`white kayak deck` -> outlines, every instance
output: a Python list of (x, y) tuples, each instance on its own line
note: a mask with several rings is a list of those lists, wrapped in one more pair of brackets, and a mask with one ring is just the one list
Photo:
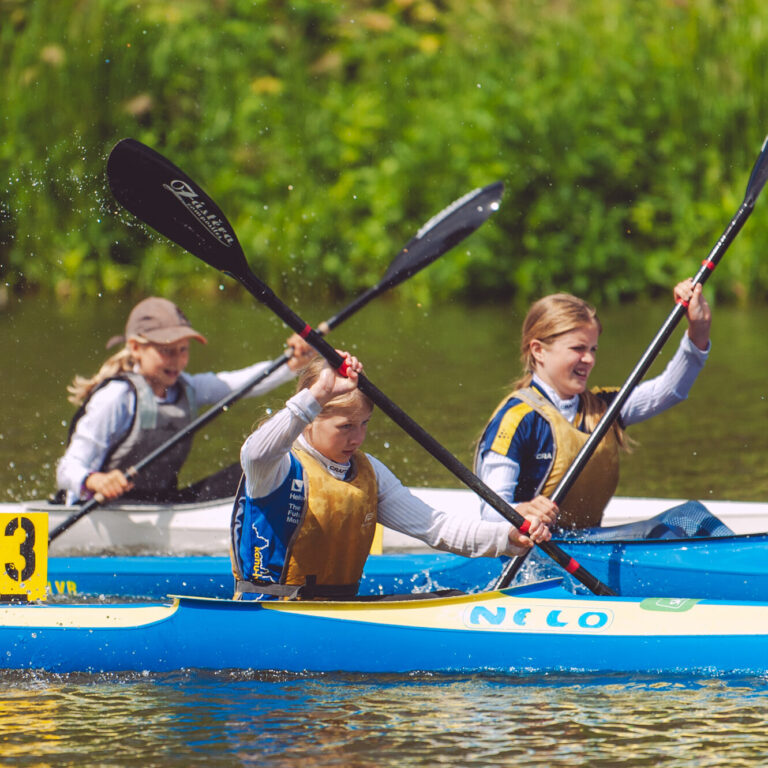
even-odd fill
[[(702, 501), (706, 507), (737, 534), (760, 533), (768, 531), (768, 502)], [(606, 526), (619, 525), (650, 518), (689, 499), (626, 497), (613, 497), (606, 508), (602, 524)], [(471, 490), (457, 489), (422, 489), (412, 488), (413, 492), (435, 508), (450, 509), (459, 504), (466, 511), (479, 514), (481, 500)], [(391, 530), (384, 529), (384, 549), (393, 551), (404, 550), (413, 551), (429, 549), (420, 541)]]
[[(227, 555), (229, 550), (229, 527), (232, 505), (231, 498), (202, 503), (154, 506), (133, 504), (114, 505), (97, 508), (76, 523), (53, 543), (50, 554), (56, 556), (100, 554), (190, 554)], [(705, 505), (737, 534), (768, 532), (768, 502), (704, 501)], [(680, 499), (614, 497), (606, 508), (604, 525), (617, 525), (649, 518), (684, 501)], [(413, 493), (433, 507), (475, 515), (479, 514), (480, 499), (469, 489), (412, 488)], [(49, 512), (49, 527), (53, 529), (77, 509), (39, 502), (0, 503), (0, 512), (14, 513), (40, 511)], [(430, 551), (421, 541), (384, 528), (383, 551)]]

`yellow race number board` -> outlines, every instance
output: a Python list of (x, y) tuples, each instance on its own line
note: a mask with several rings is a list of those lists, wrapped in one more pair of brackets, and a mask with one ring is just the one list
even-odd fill
[(48, 514), (43, 512), (25, 513), (0, 513), (0, 601), (11, 601), (44, 600), (46, 596), (48, 543)]

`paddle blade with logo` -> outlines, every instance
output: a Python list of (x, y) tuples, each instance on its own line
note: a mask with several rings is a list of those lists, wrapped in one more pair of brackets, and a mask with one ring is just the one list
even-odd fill
[(110, 154), (107, 163), (107, 173), (109, 185), (116, 199), (135, 216), (213, 267), (233, 275), (248, 269), (243, 251), (232, 227), (223, 213), (208, 195), (184, 172), (155, 150), (131, 138), (126, 138), (117, 143)]

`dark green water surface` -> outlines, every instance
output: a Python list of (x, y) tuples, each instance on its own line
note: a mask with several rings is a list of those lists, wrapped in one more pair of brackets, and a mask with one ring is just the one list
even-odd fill
[[(709, 361), (687, 401), (664, 414), (631, 429), (636, 449), (622, 460), (621, 495), (758, 500), (768, 499), (768, 368), (768, 308), (714, 308), (713, 345)], [(471, 464), (472, 446), (491, 411), (518, 372), (518, 340), (522, 314), (508, 307), (451, 305), (425, 307), (385, 297), (373, 302), (335, 331), (330, 341), (353, 351), (364, 361), (369, 379), (461, 460)], [(63, 304), (37, 298), (14, 299), (0, 315), (0, 386), (4, 402), (0, 414), (0, 500), (7, 501), (43, 496), (54, 490), (55, 462), (61, 454), (73, 408), (66, 400), (66, 386), (75, 374), (92, 375), (106, 357), (106, 339), (121, 332), (132, 303), (109, 300)], [(268, 310), (249, 301), (195, 300), (181, 302), (194, 326), (208, 336), (208, 346), (193, 345), (189, 371), (228, 370), (278, 355), (288, 331)], [(672, 303), (605, 308), (600, 313), (604, 328), (591, 385), (621, 385), (671, 311)], [(199, 433), (182, 478), (192, 480), (237, 459), (239, 447), (252, 426), (293, 392), (290, 384), (261, 399), (240, 401)], [(383, 414), (374, 414), (366, 448), (383, 460), (410, 486), (458, 486), (460, 482)], [(304, 319), (315, 324), (339, 310), (340, 306), (292, 306)], [(661, 352), (649, 375), (659, 372), (676, 347), (683, 332), (684, 320)]]

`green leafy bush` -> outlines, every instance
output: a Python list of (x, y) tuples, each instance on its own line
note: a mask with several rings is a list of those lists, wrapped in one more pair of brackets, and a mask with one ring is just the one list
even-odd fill
[[(768, 125), (768, 6), (755, 0), (681, 2), (650, 0), (510, 0), (504, 3), (413, 0), (294, 0), (215, 0), (1, 0), (0, 5), (0, 279), (15, 290), (45, 289), (64, 295), (136, 292), (220, 292), (221, 277), (138, 225), (113, 202), (104, 179), (105, 159), (116, 140), (130, 135), (160, 150), (202, 184), (228, 215), (256, 271), (277, 290), (298, 294), (309, 289), (333, 296), (358, 292), (376, 281), (395, 254), (425, 220), (471, 188), (502, 179), (507, 187), (502, 208), (477, 234), (400, 289), (410, 297), (526, 300), (551, 290), (568, 290), (602, 302), (668, 291), (675, 281), (694, 272), (740, 204), (747, 178)], [(768, 296), (768, 267), (762, 251), (768, 237), (768, 216), (754, 215), (711, 284), (720, 299), (753, 300)]]

